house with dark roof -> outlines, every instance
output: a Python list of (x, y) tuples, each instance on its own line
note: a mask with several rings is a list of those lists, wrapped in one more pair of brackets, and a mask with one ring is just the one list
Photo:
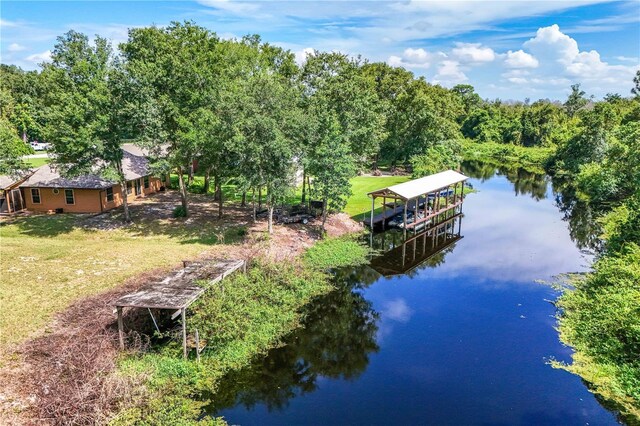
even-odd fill
[[(57, 212), (98, 213), (118, 207), (123, 203), (120, 184), (96, 174), (90, 174), (69, 178), (64, 177), (50, 165), (43, 165), (37, 169), (19, 185), (26, 209), (39, 212)], [(124, 156), (123, 161), (123, 167), (126, 180), (127, 201), (133, 202), (138, 198), (163, 190), (170, 184), (169, 176), (159, 177), (153, 176), (149, 167), (149, 162), (143, 151), (132, 145), (123, 145)]]

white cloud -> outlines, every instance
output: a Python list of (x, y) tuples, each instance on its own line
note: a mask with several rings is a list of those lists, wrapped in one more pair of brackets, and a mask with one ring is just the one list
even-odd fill
[(554, 25), (538, 29), (536, 36), (525, 42), (523, 46), (535, 55), (539, 62), (539, 70), (535, 78), (530, 81), (539, 84), (549, 86), (568, 84), (579, 82), (587, 92), (600, 96), (609, 91), (613, 92), (618, 91), (620, 87), (630, 86), (637, 66), (617, 65), (611, 65), (601, 59), (599, 52), (595, 50), (587, 51), (580, 51), (577, 41), (560, 30), (559, 25)]
[(456, 43), (456, 47), (452, 50), (452, 54), (462, 62), (478, 63), (485, 62), (490, 62), (494, 60), (496, 56), (494, 51), (491, 48), (483, 46), (479, 43)]
[(577, 41), (562, 32), (556, 23), (550, 26), (538, 29), (535, 37), (524, 43), (524, 47), (531, 51), (536, 57), (550, 61), (557, 62), (566, 65), (570, 64), (579, 52)]
[(447, 86), (451, 86), (468, 80), (468, 78), (460, 68), (459, 62), (452, 60), (443, 60), (440, 64), (438, 71), (434, 78), (434, 83), (441, 84)]
[(17, 43), (11, 43), (8, 47), (8, 51), (11, 52), (17, 52), (22, 51), (26, 49), (26, 47)]
[(259, 10), (260, 5), (256, 3), (246, 2), (239, 2), (228, 0), (198, 0), (198, 3), (207, 6), (220, 10), (229, 12), (240, 15), (245, 14), (251, 14)]
[(0, 19), (0, 28), (12, 28), (19, 27), (20, 25), (18, 22), (6, 20), (4, 19)]
[(434, 62), (447, 56), (441, 52), (433, 53), (429, 52), (422, 48), (406, 48), (401, 56), (393, 55), (388, 58), (387, 63), (392, 66), (403, 67), (413, 69), (425, 69), (430, 67)]
[(300, 65), (304, 64), (306, 61), (308, 56), (312, 56), (314, 53), (314, 49), (310, 47), (309, 47), (302, 49), (295, 52), (295, 58), (296, 62)]
[(403, 298), (397, 298), (397, 299), (386, 301), (381, 311), (382, 315), (384, 319), (388, 319), (394, 321), (405, 323), (409, 321), (414, 311), (411, 309)]
[(529, 81), (525, 78), (519, 77), (511, 77), (507, 79), (510, 82), (516, 84), (524, 84), (528, 82)]
[(640, 57), (634, 57), (620, 56), (616, 56), (615, 59), (626, 62), (640, 63)]
[(510, 68), (534, 68), (538, 67), (539, 63), (537, 59), (532, 55), (527, 53), (522, 50), (514, 51), (509, 50), (506, 54), (505, 65)]
[(39, 64), (37, 63), (47, 62), (51, 60), (51, 52), (52, 51), (48, 50), (41, 53), (38, 53), (30, 55), (25, 58), (25, 60), (29, 62)]

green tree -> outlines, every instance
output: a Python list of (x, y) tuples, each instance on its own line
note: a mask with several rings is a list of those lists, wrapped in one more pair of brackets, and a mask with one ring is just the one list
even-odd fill
[[(320, 96), (326, 100), (325, 107), (337, 118), (344, 141), (349, 147), (351, 154), (357, 165), (361, 167), (369, 163), (378, 154), (379, 144), (383, 136), (383, 117), (380, 104), (377, 98), (373, 81), (367, 78), (360, 68), (361, 64), (360, 59), (349, 59), (345, 54), (337, 53), (316, 52), (309, 56), (301, 72), (301, 78), (305, 97), (308, 103), (315, 96)], [(323, 112), (316, 109), (317, 113)]]
[(283, 201), (293, 185), (294, 162), (293, 160), (292, 123), (297, 115), (296, 106), (297, 99), (289, 81), (284, 77), (268, 70), (256, 70), (244, 83), (237, 99), (240, 105), (238, 118), (241, 137), (238, 147), (242, 147), (240, 170), (244, 178), (255, 188), (266, 188), (267, 194), (266, 202), (268, 211), (268, 232), (273, 233), (273, 213), (275, 205)]
[(98, 36), (92, 45), (86, 35), (74, 31), (70, 31), (59, 38), (52, 54), (52, 62), (43, 66), (42, 77), (48, 88), (45, 99), (47, 112), (47, 126), (45, 132), (48, 141), (52, 143), (53, 151), (52, 162), (64, 175), (73, 176), (90, 173), (99, 173), (117, 182), (120, 186), (124, 210), (124, 221), (130, 221), (126, 190), (126, 181), (123, 165), (124, 154), (121, 148), (122, 141), (127, 138), (127, 117), (124, 105), (127, 94), (124, 86), (126, 79), (119, 66), (108, 41)]
[(319, 112), (317, 118), (318, 124), (314, 129), (316, 136), (312, 150), (309, 171), (314, 177), (313, 192), (323, 201), (322, 222), (323, 229), (326, 222), (328, 209), (341, 210), (346, 204), (347, 198), (351, 195), (350, 180), (355, 174), (355, 167), (353, 158), (350, 152), (349, 145), (344, 141), (344, 137), (339, 124), (338, 118), (334, 115)]
[(635, 76), (633, 80), (635, 86), (631, 89), (631, 93), (634, 94), (636, 99), (640, 99), (640, 70), (637, 70)]
[(580, 89), (580, 84), (575, 84), (571, 86), (571, 92), (568, 97), (564, 105), (568, 115), (572, 117), (589, 102), (585, 97), (586, 92)]
[(463, 117), (468, 114), (481, 105), (482, 101), (481, 97), (476, 93), (474, 87), (468, 84), (457, 84), (450, 90), (460, 97), (464, 106), (464, 115), (460, 115)]
[(423, 154), (428, 147), (436, 142), (460, 138), (460, 127), (456, 120), (461, 113), (463, 107), (459, 97), (452, 92), (439, 86), (429, 85), (423, 78), (412, 81), (404, 91), (398, 95), (394, 102), (393, 112), (389, 118), (387, 126), (387, 136), (382, 147), (382, 152), (385, 158), (393, 164), (406, 163), (412, 156)]
[(194, 125), (196, 112), (208, 107), (211, 100), (210, 86), (215, 80), (219, 69), (216, 46), (218, 42), (217, 35), (190, 22), (180, 23), (175, 22), (164, 28), (154, 27), (130, 29), (128, 41), (121, 46), (126, 62), (126, 68), (136, 85), (131, 90), (132, 102), (135, 106), (136, 140), (143, 146), (147, 147), (156, 159), (155, 168), (173, 170), (178, 176), (182, 207), (187, 215), (189, 211), (184, 174), (198, 155), (202, 136), (195, 131), (204, 127)]

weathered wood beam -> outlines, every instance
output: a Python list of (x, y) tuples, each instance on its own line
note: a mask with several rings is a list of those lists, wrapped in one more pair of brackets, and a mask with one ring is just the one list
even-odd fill
[(184, 307), (182, 310), (181, 308), (182, 322), (182, 327), (183, 347), (183, 358), (186, 359), (187, 357), (187, 341), (186, 320), (186, 310)]
[(124, 335), (123, 324), (122, 307), (117, 307), (117, 317), (118, 325), (119, 339), (120, 349), (124, 351)]

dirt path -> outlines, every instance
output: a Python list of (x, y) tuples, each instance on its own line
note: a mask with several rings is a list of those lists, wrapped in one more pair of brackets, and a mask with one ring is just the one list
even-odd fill
[[(47, 334), (22, 344), (9, 356), (3, 357), (0, 373), (0, 424), (98, 424), (123, 401), (138, 397), (141, 389), (128, 378), (117, 378), (109, 373), (115, 369), (118, 354), (117, 339), (117, 327), (111, 301), (120, 296), (162, 276), (166, 271), (154, 270), (128, 280), (116, 289), (77, 301), (57, 315)], [(260, 256), (276, 261), (292, 260), (321, 237), (318, 221), (305, 225), (275, 226), (273, 235), (267, 237), (265, 220), (249, 225), (247, 235), (241, 243), (215, 245), (202, 257), (241, 258), (249, 260)], [(192, 203), (192, 217), (180, 224), (166, 213), (175, 203), (174, 195), (170, 193), (133, 205), (133, 215), (140, 221), (149, 215), (170, 222), (175, 226), (194, 227), (207, 226), (216, 211), (216, 206), (205, 199)], [(329, 216), (326, 224), (327, 234), (332, 237), (359, 231), (363, 228), (344, 214)], [(109, 230), (121, 226), (117, 212), (86, 218), (86, 226)], [(146, 311), (125, 315), (128, 329), (143, 329), (149, 317)], [(249, 210), (233, 207), (227, 211), (230, 226), (245, 223), (250, 219)], [(147, 344), (145, 336), (134, 334), (130, 337), (140, 349)]]

